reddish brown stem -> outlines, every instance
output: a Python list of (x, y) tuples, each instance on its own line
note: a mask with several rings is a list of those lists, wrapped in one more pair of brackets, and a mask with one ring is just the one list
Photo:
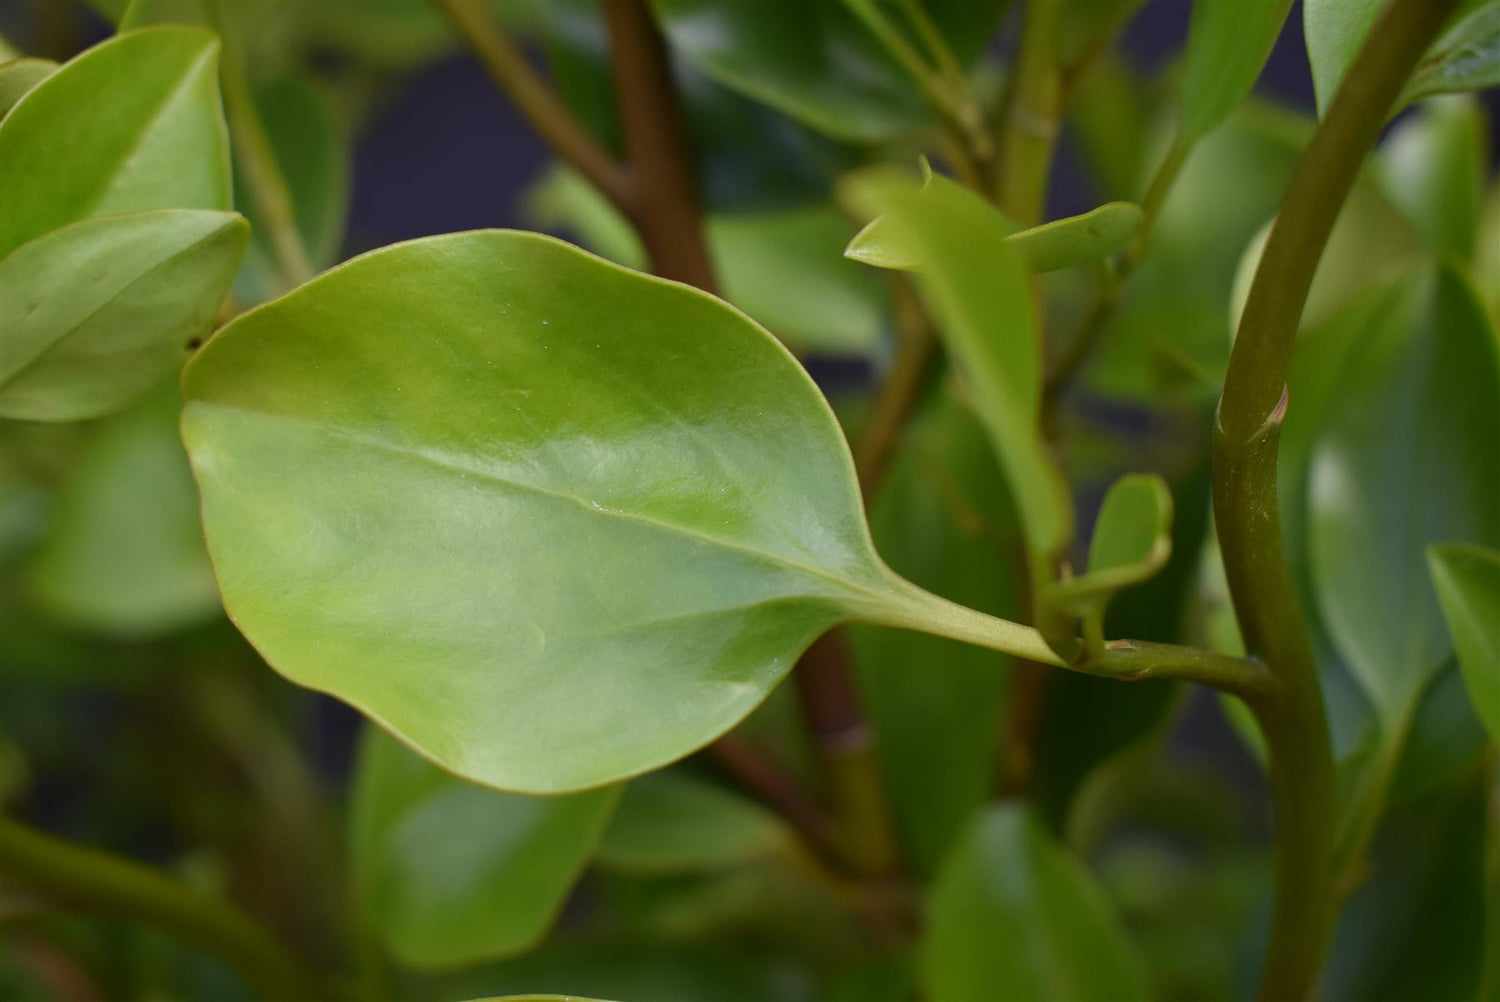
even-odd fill
[(604, 13), (611, 41), (612, 69), (635, 197), (628, 213), (646, 247), (655, 273), (712, 292), (717, 286), (704, 234), (691, 149), (663, 40), (644, 0), (605, 0)]

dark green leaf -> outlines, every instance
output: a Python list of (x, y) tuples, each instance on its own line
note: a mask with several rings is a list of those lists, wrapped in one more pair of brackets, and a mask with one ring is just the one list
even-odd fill
[(34, 567), (34, 584), (45, 606), (60, 617), (91, 629), (127, 637), (147, 636), (175, 629), (213, 615), (219, 608), (217, 588), (204, 550), (198, 516), (198, 498), (177, 431), (180, 397), (174, 387), (100, 426), (76, 461), (61, 488), (53, 523)]
[(1405, 715), (1451, 650), (1429, 580), (1423, 572), (1425, 546), (1434, 542), (1466, 541), (1500, 545), (1500, 454), (1492, 447), (1500, 420), (1500, 372), (1494, 332), (1467, 282), (1445, 267), (1410, 279), (1399, 302), (1366, 331), (1359, 346), (1337, 375), (1310, 459), (1308, 532), (1312, 585), (1330, 634), (1387, 722)]
[(4, 117), (23, 96), (58, 68), (58, 64), (50, 60), (35, 58), (17, 58), (0, 64), (0, 120)]
[(1181, 91), (1183, 97), (1179, 129), (1182, 142), (1192, 143), (1217, 127), (1249, 93), (1270, 53), (1292, 6), (1292, 0), (1239, 0), (1227, 3), (1220, 0), (1195, 0), (1186, 52)]
[(1145, 978), (1109, 902), (1082, 863), (1049, 837), (1040, 824), (1019, 805), (994, 806), (977, 818), (944, 865), (932, 891), (928, 928), (922, 946), (922, 981), (932, 1002), (967, 1002), (979, 999), (1062, 999), (1105, 1002), (1130, 1002), (1147, 998)]
[(872, 551), (846, 446), (826, 402), (788, 353), (739, 312), (693, 289), (634, 273), (537, 234), (481, 231), (408, 243), (363, 256), (232, 322), (195, 356), (185, 373), (184, 433), (204, 497), (204, 522), (227, 609), (272, 665), (301, 684), (337, 693), (455, 772), (503, 788), (552, 793), (596, 785), (663, 765), (716, 738), (761, 702), (814, 637), (849, 618), (936, 631), (1051, 661), (1035, 631), (951, 605), (893, 575)]
[(792, 833), (777, 817), (755, 803), (711, 783), (674, 771), (660, 771), (629, 782), (598, 849), (598, 863), (615, 869), (653, 873), (676, 873), (718, 869), (750, 862), (787, 848), (793, 840)]
[(1474, 708), (1494, 739), (1500, 742), (1500, 552), (1468, 544), (1429, 547), (1427, 555), (1433, 581)]
[[(929, 123), (931, 115), (915, 83), (841, 0), (742, 2), (738, 0), (654, 0), (667, 37), (682, 54), (710, 76), (832, 136), (859, 141), (878, 141), (914, 131)], [(1005, 5), (997, 0), (937, 0), (928, 4), (934, 22), (961, 62), (969, 63), (983, 51)], [(898, 4), (878, 5), (901, 30), (908, 28)]]
[(218, 42), (209, 32), (195, 28), (155, 28), (119, 35), (81, 54), (39, 84), (0, 122), (0, 191), (6, 192), (6, 211), (0, 218), (0, 259), (25, 243), (69, 223), (94, 216), (171, 208), (228, 209), (231, 203), (228, 150), (217, 85)]
[(162, 210), (85, 219), (62, 227), (24, 245), (0, 261), (0, 328), (6, 335), (0, 350), (0, 417), (55, 421), (88, 418), (118, 409), (151, 388), (182, 363), (184, 344), (207, 331), (230, 283), (246, 241), (247, 223), (234, 213), (195, 210)]
[(1433, 98), (1395, 126), (1379, 151), (1377, 163), (1386, 194), (1422, 236), (1424, 245), (1437, 257), (1452, 256), (1464, 262), (1473, 258), (1488, 163), (1487, 125), (1483, 109), (1469, 96)]
[[(878, 738), (876, 750), (904, 852), (921, 873), (932, 873), (967, 820), (987, 800), (993, 787), (1010, 675), (1009, 659), (999, 653), (920, 633), (856, 626), (849, 631), (868, 718)], [(978, 420), (947, 391), (913, 421), (870, 514), (876, 544), (893, 569), (914, 582), (956, 602), (1002, 616), (1017, 612), (1022, 540), (1005, 480)]]
[(1484, 845), (1486, 788), (1477, 769), (1392, 814), (1377, 837), (1371, 858), (1371, 871), (1343, 908), (1333, 939), (1319, 996), (1331, 1002), (1409, 1002), (1413, 999), (1462, 1001), (1476, 998), (1486, 932), (1484, 894)]
[(445, 774), (372, 726), (365, 731), (356, 777), (352, 823), (353, 864), (365, 918), (400, 960), (419, 967), (450, 967), (526, 950), (547, 932), (599, 840), (619, 797), (618, 786), (555, 798), (532, 798), (485, 789)]
[(1500, 85), (1500, 2), (1489, 0), (1460, 20), (1430, 48), (1406, 85), (1398, 105), (1404, 105), (1434, 94), (1481, 90)]

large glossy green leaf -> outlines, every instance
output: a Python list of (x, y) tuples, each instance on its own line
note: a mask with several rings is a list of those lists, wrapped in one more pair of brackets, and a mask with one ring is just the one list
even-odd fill
[[(1010, 676), (1008, 659), (1001, 654), (938, 637), (860, 625), (850, 630), (862, 697), (877, 740), (876, 751), (905, 857), (925, 875), (934, 871), (960, 830), (993, 790)], [(874, 540), (891, 567), (906, 578), (947, 598), (998, 615), (1014, 615), (1020, 602), (1020, 540), (1013, 502), (982, 426), (952, 392), (944, 392), (912, 422), (869, 516)]]
[(1473, 257), (1488, 164), (1487, 122), (1483, 110), (1474, 99), (1463, 95), (1433, 98), (1395, 126), (1380, 148), (1377, 162), (1381, 183), (1391, 202), (1402, 210), (1432, 253), (1465, 261)]
[(796, 839), (788, 827), (765, 808), (715, 784), (675, 771), (660, 771), (629, 782), (597, 851), (600, 865), (624, 871), (664, 874), (713, 870), (751, 862), (788, 848)]
[(33, 570), (33, 583), (44, 605), (62, 619), (91, 629), (127, 637), (141, 637), (169, 631), (213, 615), (219, 608), (218, 592), (204, 548), (197, 513), (197, 495), (177, 431), (180, 397), (174, 387), (100, 426), (73, 465), (60, 489), (55, 516)]
[(92, 216), (171, 208), (226, 209), (230, 206), (230, 174), (225, 126), (219, 104), (217, 77), (218, 41), (203, 29), (167, 27), (131, 32), (108, 40), (78, 56), (27, 93), (0, 123), (0, 191), (6, 192), (4, 213), (0, 213), (0, 259), (21, 245), (63, 225)]
[(51, 60), (35, 58), (17, 58), (0, 64), (0, 120), (30, 90), (56, 70), (59, 65)]
[[(852, 140), (878, 141), (914, 131), (932, 120), (919, 88), (841, 0), (742, 2), (738, 0), (654, 0), (665, 34), (684, 56), (714, 78), (831, 135)], [(1005, 5), (997, 0), (931, 0), (926, 4), (938, 29), (961, 61), (968, 63), (982, 53)], [(874, 0), (901, 31), (909, 30), (899, 5)]]
[(159, 210), (85, 219), (53, 231), (16, 249), (0, 261), (0, 417), (56, 421), (93, 417), (119, 408), (155, 385), (182, 363), (185, 343), (207, 331), (231, 281), (248, 235), (245, 221), (234, 213), (199, 210)]
[(940, 332), (973, 392), (975, 406), (1003, 463), (1018, 507), (1034, 569), (1049, 567), (1072, 536), (1072, 509), (1067, 490), (1040, 440), (1041, 352), (1027, 270), (1018, 251), (1006, 241), (1015, 227), (977, 196), (936, 174), (920, 187), (893, 175), (866, 175), (850, 182), (848, 196), (871, 216), (881, 215), (892, 245), (902, 248), (902, 255), (918, 262), (921, 286), (938, 319)]
[[(827, 204), (803, 208), (750, 214), (709, 216), (705, 232), (726, 299), (751, 315), (789, 345), (801, 350), (834, 354), (868, 353), (878, 344), (884, 323), (883, 290), (864, 270), (839, 257), (854, 228), (844, 216)], [(592, 250), (619, 263), (645, 270), (647, 257), (628, 220), (594, 187), (571, 170), (556, 170), (531, 190), (527, 203), (536, 224), (573, 235)]]
[(922, 981), (931, 1002), (968, 1002), (979, 999), (1047, 999), (1110, 1002), (1130, 1002), (1147, 998), (1144, 975), (1108, 900), (1082, 863), (1049, 836), (1038, 821), (1017, 804), (992, 807), (976, 819), (944, 865), (931, 894), (927, 931), (922, 946)]
[(1500, 455), (1493, 447), (1500, 424), (1500, 365), (1494, 332), (1468, 283), (1450, 268), (1414, 275), (1401, 302), (1368, 331), (1337, 377), (1310, 458), (1308, 532), (1312, 585), (1329, 633), (1387, 721), (1410, 712), (1418, 695), (1451, 650), (1424, 564), (1424, 550), (1429, 543), (1461, 541), (1500, 545)]
[(397, 957), (409, 964), (426, 967), (450, 967), (523, 951), (545, 935), (602, 835), (620, 794), (617, 786), (562, 797), (536, 798), (498, 792), (461, 781), (428, 763), (373, 726), (364, 732), (356, 774), (351, 836), (354, 870), (365, 918)]
[(1292, 0), (1238, 0), (1226, 3), (1221, 0), (1195, 0), (1181, 84), (1182, 102), (1179, 130), (1182, 141), (1190, 143), (1218, 127), (1251, 89), (1270, 54), (1292, 5)]
[(872, 551), (847, 449), (827, 404), (788, 352), (739, 312), (698, 291), (627, 270), (535, 233), (481, 231), (406, 243), (358, 258), (226, 326), (186, 368), (184, 432), (202, 493), (211, 554), (231, 617), (274, 666), (299, 683), (340, 695), (455, 772), (503, 788), (547, 793), (593, 786), (662, 765), (716, 738), (762, 701), (814, 637), (850, 617), (948, 633), (1053, 661), (1034, 631), (956, 607), (894, 576)]
[(1429, 547), (1427, 555), (1434, 584), (1474, 708), (1496, 741), (1500, 741), (1500, 552), (1471, 544)]

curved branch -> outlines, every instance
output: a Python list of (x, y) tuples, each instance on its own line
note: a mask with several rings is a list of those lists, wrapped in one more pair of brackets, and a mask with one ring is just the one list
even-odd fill
[(1232, 352), (1215, 426), (1213, 496), (1215, 517), (1231, 598), (1249, 652), (1264, 661), (1285, 686), (1279, 698), (1252, 703), (1268, 743), (1275, 810), (1276, 900), (1270, 948), (1259, 997), (1266, 1000), (1304, 999), (1315, 982), (1334, 915), (1333, 858), (1336, 823), (1335, 779), (1327, 721), (1314, 658), (1284, 554), (1278, 514), (1277, 459), (1280, 430), (1288, 401), (1285, 385), (1300, 319), (1316, 268), (1338, 214), (1406, 79), (1457, 0), (1394, 0), (1374, 28), (1298, 164), (1255, 275)]
[(0, 867), (28, 886), (62, 903), (97, 913), (130, 917), (146, 921), (222, 959), (237, 970), (268, 999), (280, 1000), (325, 998), (329, 996), (267, 932), (232, 905), (181, 884), (145, 866), (111, 854), (79, 846), (32, 829), (0, 815)]

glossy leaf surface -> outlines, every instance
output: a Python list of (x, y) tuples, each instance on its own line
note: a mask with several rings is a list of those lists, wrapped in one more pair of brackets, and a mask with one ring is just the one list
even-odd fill
[(521, 951), (545, 935), (599, 840), (618, 799), (619, 788), (611, 787), (562, 797), (536, 798), (498, 792), (461, 781), (427, 762), (371, 726), (365, 730), (357, 771), (352, 822), (353, 867), (366, 915), (392, 951), (406, 963), (427, 967), (448, 967)]
[(1387, 716), (1408, 712), (1421, 689), (1448, 656), (1450, 646), (1424, 566), (1424, 549), (1430, 543), (1460, 541), (1500, 545), (1500, 456), (1492, 446), (1500, 423), (1500, 372), (1495, 335), (1470, 286), (1450, 268), (1412, 277), (1401, 302), (1362, 337), (1358, 351), (1350, 354), (1332, 389), (1310, 459), (1308, 532), (1312, 585), (1332, 637), (1378, 708)]
[[(195, 357), (186, 372), (184, 431), (202, 492), (209, 545), (230, 615), (273, 665), (300, 684), (337, 693), (454, 771), (497, 787), (547, 793), (592, 786), (662, 765), (712, 740), (756, 707), (813, 637), (850, 616), (933, 628), (932, 617), (972, 618), (893, 576), (872, 552), (846, 448), (826, 402), (788, 353), (744, 316), (710, 296), (617, 267), (545, 236), (503, 231), (481, 231), (402, 244), (361, 257), (230, 324)], [(1036, 648), (1032, 630), (987, 620), (1011, 641)]]
[(1039, 822), (1019, 805), (994, 806), (976, 818), (943, 867), (931, 894), (928, 929), (922, 945), (923, 986), (932, 1002), (960, 1002), (987, 998), (1096, 1000), (1100, 1002), (1130, 1002), (1147, 998), (1144, 977), (1122, 927), (1098, 884), (1081, 863), (1048, 835)]
[(1494, 740), (1500, 741), (1500, 552), (1469, 544), (1430, 547), (1427, 554), (1433, 581), (1473, 706)]
[[(931, 115), (915, 83), (841, 0), (813, 0), (807, 3), (743, 3), (736, 0), (655, 0), (655, 7), (668, 38), (682, 54), (709, 75), (829, 135), (857, 141), (878, 141), (914, 131), (929, 123)], [(1004, 5), (996, 0), (935, 0), (926, 4), (938, 29), (962, 62), (978, 57), (997, 24)], [(908, 27), (897, 4), (875, 3), (904, 32)]]
[(1238, 0), (1226, 3), (1219, 0), (1195, 0), (1181, 84), (1182, 101), (1180, 131), (1183, 141), (1192, 142), (1217, 127), (1252, 88), (1269, 55), (1292, 6), (1291, 0)]
[(173, 387), (97, 427), (60, 489), (56, 513), (33, 569), (32, 584), (47, 609), (62, 619), (85, 628), (128, 638), (152, 636), (203, 620), (220, 609), (216, 584), (204, 548), (197, 510), (198, 498), (177, 430), (181, 400)]
[(218, 41), (202, 28), (152, 28), (120, 35), (81, 54), (31, 90), (0, 123), (0, 191), (6, 192), (6, 210), (0, 217), (0, 259), (23, 244), (71, 222), (93, 216), (170, 208), (227, 209), (230, 204), (230, 174), (225, 126), (219, 104), (217, 73)]
[(0, 120), (4, 117), (9, 111), (25, 94), (57, 69), (58, 64), (50, 60), (35, 58), (18, 58), (0, 64)]
[(712, 870), (750, 862), (786, 848), (795, 839), (790, 830), (772, 813), (742, 796), (701, 779), (671, 770), (640, 777), (627, 784), (598, 850), (599, 864), (624, 871), (655, 873), (677, 873)]
[(247, 223), (234, 213), (194, 210), (161, 210), (86, 219), (57, 229), (18, 248), (0, 262), (0, 417), (56, 421), (93, 417), (120, 408), (155, 385), (182, 362), (185, 343), (207, 331), (231, 281), (247, 238)]

